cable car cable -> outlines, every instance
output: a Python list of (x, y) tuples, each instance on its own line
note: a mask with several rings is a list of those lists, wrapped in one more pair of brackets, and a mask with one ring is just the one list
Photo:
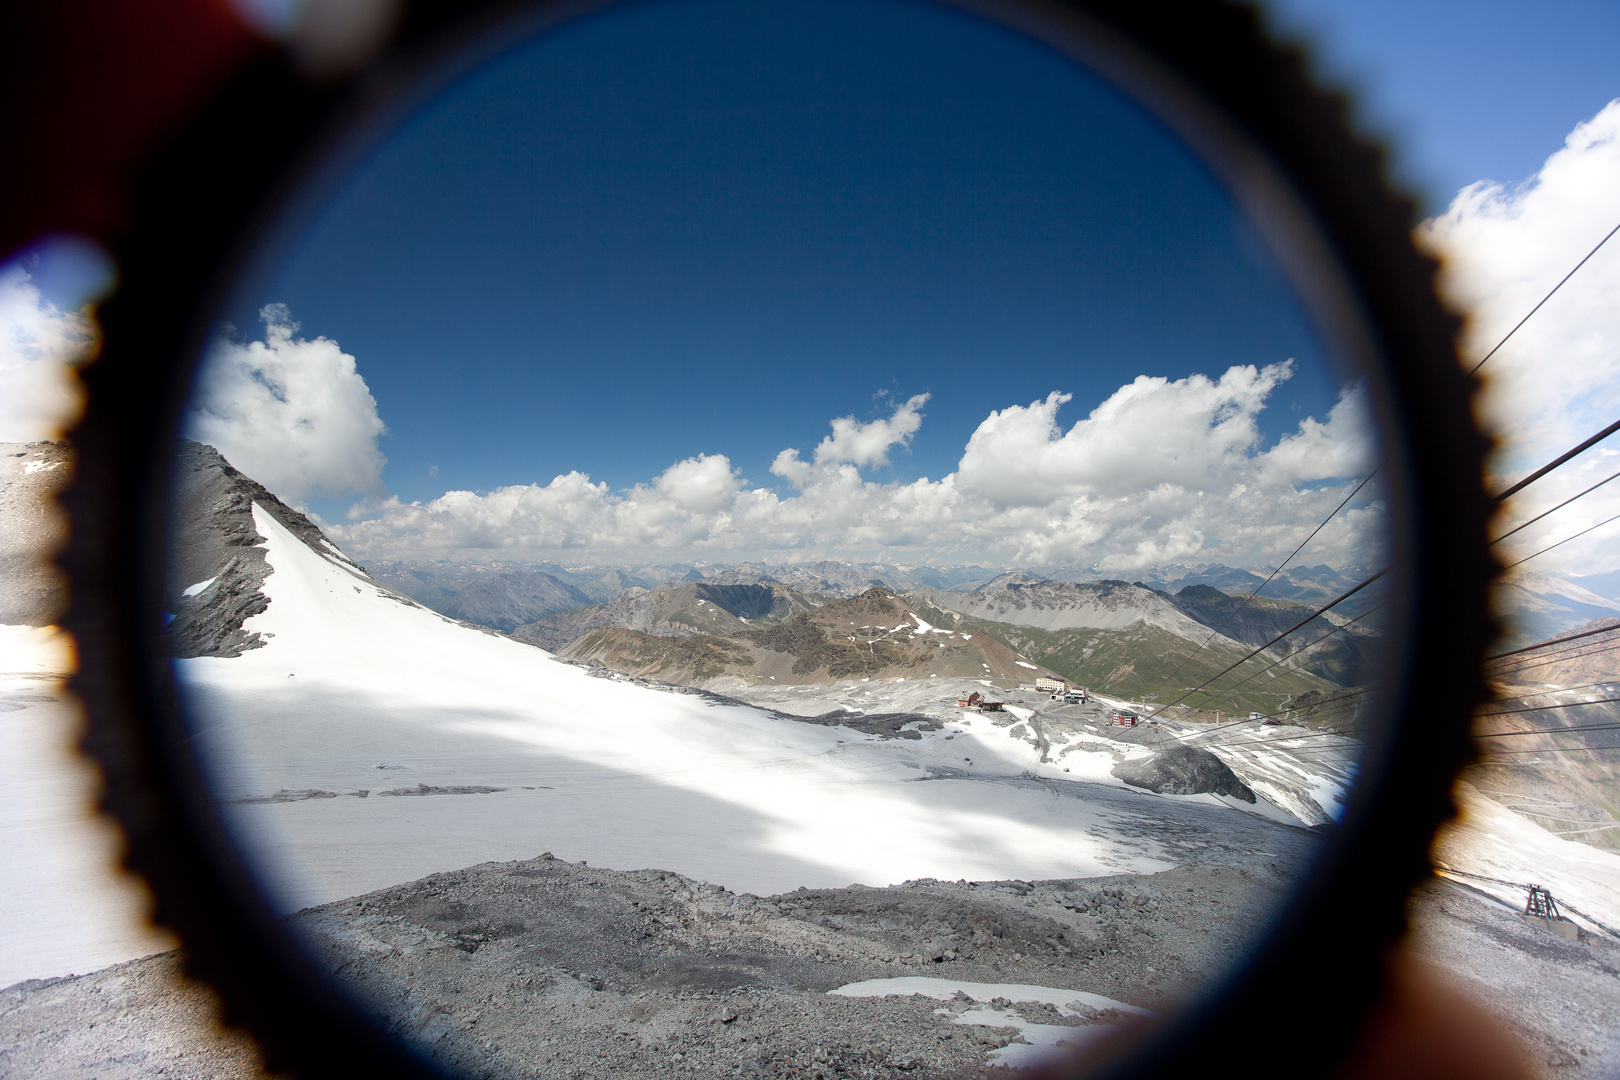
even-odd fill
[(1620, 230), (1620, 223), (1610, 230), (1586, 256), (1538, 302), (1532, 310), (1525, 316), (1470, 370), (1470, 374), (1475, 373), (1552, 297), (1600, 249)]
[(1497, 495), (1493, 497), (1493, 501), (1499, 504), (1526, 487), (1613, 434), (1620, 429), (1620, 420), (1600, 431)]
[(1605, 479), (1553, 507), (1496, 538), (1489, 541), (1489, 545), (1494, 545), (1537, 522), (1560, 509), (1594, 491), (1617, 478), (1620, 478), (1620, 472), (1616, 472)]
[(1620, 519), (1620, 514), (1617, 514), (1568, 537), (1504, 567), (1504, 571), (1518, 566), (1601, 527)]

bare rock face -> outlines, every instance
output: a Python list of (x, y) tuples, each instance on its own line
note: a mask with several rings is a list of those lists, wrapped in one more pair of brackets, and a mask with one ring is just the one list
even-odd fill
[(255, 531), (251, 508), (256, 503), (308, 546), (363, 577), (364, 570), (343, 555), (310, 520), (233, 466), (214, 447), (182, 440), (176, 456), (169, 545), (170, 571), (165, 591), (165, 611), (171, 616), (167, 630), (171, 656), (181, 658), (205, 656), (232, 657), (265, 644), (257, 633), (243, 630), (245, 620), (268, 609), (261, 587), (271, 571), (264, 553), (265, 538)]
[(1110, 773), (1128, 784), (1162, 794), (1192, 794), (1209, 793), (1232, 796), (1253, 804), (1257, 800), (1254, 792), (1239, 780), (1229, 767), (1210, 751), (1196, 747), (1178, 746), (1156, 752), (1151, 758), (1129, 760), (1114, 766)]
[(66, 538), (66, 520), (55, 500), (72, 474), (72, 455), (66, 444), (50, 442), (0, 443), (0, 624), (46, 626), (58, 621), (66, 604), (65, 578), (51, 560)]

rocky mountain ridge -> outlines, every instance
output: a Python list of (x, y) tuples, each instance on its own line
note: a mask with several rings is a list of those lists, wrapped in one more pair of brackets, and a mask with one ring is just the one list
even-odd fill
[(631, 587), (611, 602), (561, 612), (513, 629), (514, 638), (556, 652), (592, 631), (609, 627), (662, 637), (681, 638), (699, 634), (727, 636), (746, 630), (752, 622), (776, 623), (818, 606), (821, 598), (803, 595), (774, 580), (766, 579), (753, 584), (671, 581), (654, 589)]
[(627, 673), (698, 686), (723, 677), (787, 685), (865, 679), (968, 677), (1027, 679), (1055, 674), (990, 635), (935, 626), (892, 589), (875, 585), (858, 596), (801, 612), (773, 625), (735, 629), (729, 635), (689, 634), (675, 639), (624, 627), (602, 626), (569, 643), (560, 653), (563, 657), (597, 663)]
[(261, 589), (271, 570), (265, 556), (265, 538), (256, 531), (251, 510), (255, 503), (319, 556), (373, 587), (378, 587), (358, 564), (341, 553), (313, 522), (231, 465), (214, 447), (183, 439), (176, 452), (165, 599), (169, 652), (174, 657), (235, 656), (265, 644), (258, 633), (243, 629), (246, 619), (269, 608)]
[(1172, 598), (1143, 586), (1115, 580), (1103, 580), (1082, 584), (1044, 579), (1022, 572), (1004, 574), (970, 593), (951, 593), (927, 589), (926, 594), (943, 608), (973, 618), (1049, 630), (1077, 629), (1119, 629), (1141, 620), (1190, 640), (1208, 636), (1209, 628), (1180, 609)]

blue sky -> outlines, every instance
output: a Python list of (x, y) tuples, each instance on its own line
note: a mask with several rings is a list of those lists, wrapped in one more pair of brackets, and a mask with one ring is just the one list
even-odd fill
[[(1118, 568), (1198, 554), (1239, 562), (1278, 556), (1367, 464), (1355, 400), (1340, 404), (1344, 376), (1329, 368), (1282, 279), (1212, 178), (1145, 114), (1088, 74), (1038, 45), (969, 17), (919, 3), (685, 1), (624, 6), (512, 48), (471, 72), (380, 136), (225, 314), (239, 343), (267, 335), (255, 316), (265, 302), (286, 305), (267, 333), (281, 345), (227, 350), (235, 374), (204, 389), (213, 428), (230, 438), (232, 394), (257, 403), (243, 454), (276, 440), (263, 384), (296, 369), (311, 400), (364, 404), (343, 436), (258, 455), (299, 482), (300, 461), (360, 463), (301, 499), (330, 521), (365, 491), (375, 554), (406, 538), (485, 552), (663, 546), (729, 555), (905, 552), (1043, 563), (1114, 560)], [(1612, 49), (1620, 19), (1612, 5), (1396, 4), (1285, 0), (1272, 12), (1283, 31), (1315, 41), (1328, 77), (1362, 87), (1360, 122), (1395, 139), (1397, 171), (1435, 213), (1474, 179), (1523, 180), (1620, 86)], [(1371, 519), (1317, 542), (1343, 562), (1371, 542)], [(548, 492), (539, 487), (573, 470), (598, 483)], [(837, 445), (818, 446), (835, 418), (849, 416)], [(384, 493), (433, 513), (377, 508)], [(433, 502), (449, 489), (481, 493), (472, 502)], [(778, 459), (790, 447), (815, 469)]]
[(233, 313), (242, 325), (264, 301), (286, 302), (305, 334), (332, 337), (357, 358), (389, 428), (387, 484), (404, 499), (534, 481), (574, 468), (622, 488), (698, 452), (724, 452), (756, 484), (783, 447), (812, 448), (835, 416), (875, 417), (918, 392), (931, 392), (926, 421), (907, 452), (891, 455), (893, 477), (944, 476), (989, 410), (1071, 391), (1073, 420), (1140, 373), (1174, 377), (1296, 357), (1302, 362), (1265, 417), (1273, 437), (1331, 406), (1336, 385), (1283, 286), (1203, 169), (1134, 107), (1078, 69), (1034, 45), (963, 17), (912, 4), (759, 4), (706, 1), (617, 11), (514, 51), (464, 81), (409, 121), (343, 186), (282, 272)]
[(1354, 87), (1367, 128), (1392, 138), (1401, 175), (1424, 196), (1430, 212), (1441, 211), (1459, 189), (1483, 178), (1513, 184), (1530, 177), (1576, 125), (1620, 94), (1620, 3), (1609, 0), (1272, 0), (1266, 5), (1277, 24), (1311, 42), (1320, 65), (1333, 80)]

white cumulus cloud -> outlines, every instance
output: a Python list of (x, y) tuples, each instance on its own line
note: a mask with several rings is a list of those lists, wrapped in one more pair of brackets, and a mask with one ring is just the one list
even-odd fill
[(285, 500), (296, 503), (315, 495), (382, 494), (384, 458), (376, 443), (386, 430), (365, 380), (357, 370), (355, 358), (324, 336), (309, 340), (296, 336), (299, 328), (284, 305), (271, 304), (260, 311), (266, 330), (262, 342), (215, 341), (201, 369), (185, 421), (185, 436), (216, 447), (232, 463)]
[[(345, 547), (364, 558), (542, 558), (571, 554), (603, 561), (661, 561), (674, 557), (714, 559), (848, 557), (1054, 565), (1080, 563), (1121, 571), (1192, 557), (1245, 563), (1284, 555), (1330, 512), (1370, 466), (1374, 446), (1363, 388), (1348, 387), (1326, 419), (1309, 418), (1270, 449), (1263, 446), (1257, 419), (1270, 392), (1293, 372), (1290, 363), (1232, 367), (1218, 378), (1136, 379), (1065, 430), (1057, 417), (1069, 394), (993, 411), (970, 437), (957, 470), (939, 479), (876, 481), (862, 472), (880, 467), (919, 430), (927, 395), (913, 396), (880, 420), (837, 418), (808, 461), (793, 447), (777, 455), (771, 471), (792, 486), (788, 494), (747, 485), (724, 454), (707, 454), (676, 463), (649, 482), (616, 492), (578, 472), (482, 494), (457, 490), (423, 503), (369, 500), (331, 530)], [(1386, 524), (1382, 504), (1372, 499), (1336, 519), (1312, 549), (1318, 561), (1359, 565), (1377, 557)]]
[(56, 438), (79, 417), (82, 406), (82, 390), (73, 369), (93, 356), (97, 336), (91, 319), (85, 313), (60, 310), (44, 299), (25, 268), (17, 262), (0, 266), (0, 442), (29, 442)]
[(1249, 365), (1230, 368), (1218, 381), (1199, 374), (1175, 381), (1143, 375), (1119, 390), (1066, 432), (1059, 432), (1055, 414), (1071, 397), (1054, 391), (1043, 401), (993, 412), (971, 437), (959, 468), (959, 484), (995, 505), (1046, 506), (1058, 495), (1108, 496), (1155, 489), (1163, 485), (1195, 490), (1217, 485), (1260, 442), (1257, 417), (1269, 392), (1293, 373), (1289, 363), (1257, 369)]
[(922, 406), (931, 398), (928, 393), (912, 396), (888, 417), (863, 423), (848, 415), (831, 421), (833, 433), (823, 439), (814, 451), (813, 464), (802, 461), (796, 448), (785, 449), (778, 454), (770, 471), (802, 488), (819, 472), (826, 476), (828, 468), (835, 472), (844, 466), (876, 467), (889, 465), (888, 451), (895, 446), (907, 447), (923, 421)]
[[(1514, 186), (1482, 182), (1462, 190), (1445, 212), (1419, 229), (1419, 241), (1444, 258), (1444, 293), (1470, 317), (1461, 352), (1470, 364), (1488, 353), (1620, 220), (1620, 99), (1574, 129), (1533, 178)], [(1500, 440), (1491, 482), (1500, 489), (1620, 418), (1620, 239), (1606, 245), (1518, 330), (1481, 370), (1488, 383), (1478, 405), (1479, 416)], [(1525, 490), (1508, 505), (1499, 533), (1530, 518), (1620, 470), (1619, 435)], [(1620, 512), (1619, 480), (1503, 542), (1507, 562), (1526, 556)], [(1620, 569), (1619, 522), (1538, 558), (1526, 568), (1582, 574)]]

